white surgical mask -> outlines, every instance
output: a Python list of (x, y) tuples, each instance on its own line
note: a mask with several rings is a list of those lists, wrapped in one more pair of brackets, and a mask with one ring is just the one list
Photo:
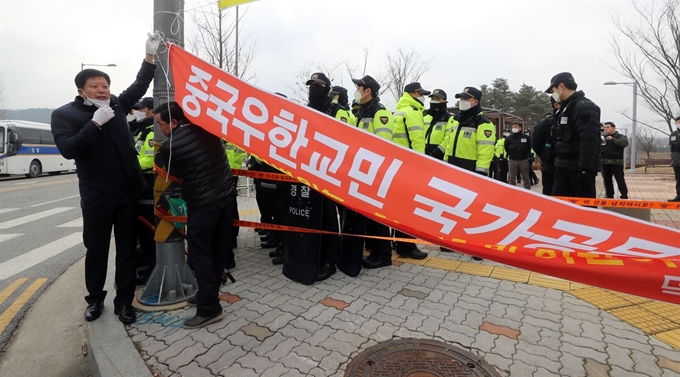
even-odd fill
[(138, 110), (134, 110), (134, 115), (136, 120), (139, 121), (140, 121), (146, 118), (146, 113)]
[(552, 98), (556, 101), (554, 102), (560, 103), (561, 101), (560, 96), (559, 98), (559, 93), (555, 91), (555, 92), (552, 93)]
[(514, 133), (518, 133), (522, 130), (514, 128), (513, 128), (512, 131)]
[(680, 123), (676, 123), (677, 130), (678, 128), (680, 131)]
[(421, 97), (415, 97), (415, 99), (419, 101), (424, 105), (426, 100), (424, 96), (419, 96)]
[(102, 100), (94, 99), (90, 98), (83, 94), (84, 96), (84, 103), (87, 105), (93, 105), (99, 108), (104, 106), (108, 106), (110, 103), (110, 99), (106, 100)]
[(361, 103), (362, 96), (361, 92), (357, 91), (354, 94), (354, 98), (356, 102), (357, 103)]
[(471, 103), (465, 100), (459, 100), (459, 109), (462, 111), (466, 111), (470, 109), (471, 109), (472, 106)]
[(438, 104), (443, 103), (443, 101), (437, 100), (430, 100), (430, 104)]
[(331, 102), (331, 103), (336, 104), (338, 103), (338, 100), (337, 99), (333, 99)]

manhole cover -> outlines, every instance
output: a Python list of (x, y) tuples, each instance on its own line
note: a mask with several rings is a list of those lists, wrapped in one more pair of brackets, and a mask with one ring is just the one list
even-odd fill
[(446, 377), (469, 376), (482, 377), (501, 377), (489, 364), (476, 356), (459, 348), (451, 346), (445, 343), (431, 340), (405, 339), (385, 342), (369, 348), (353, 359), (346, 369), (345, 377), (356, 377), (360, 376), (369, 377)]

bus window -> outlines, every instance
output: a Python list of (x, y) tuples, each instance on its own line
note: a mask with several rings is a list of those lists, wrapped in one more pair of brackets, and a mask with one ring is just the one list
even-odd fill
[(39, 144), (48, 145), (54, 145), (55, 143), (52, 132), (50, 131), (40, 131), (41, 139), (41, 143)]
[(0, 128), (0, 154), (3, 154), (5, 151), (5, 132), (4, 128)]
[(16, 155), (18, 153), (19, 145), (19, 140), (18, 136), (15, 131), (10, 128), (8, 131), (8, 137), (7, 135), (8, 141), (7, 154), (10, 156)]

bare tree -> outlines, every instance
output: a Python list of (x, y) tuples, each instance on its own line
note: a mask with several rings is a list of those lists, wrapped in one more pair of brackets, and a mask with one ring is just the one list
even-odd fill
[(373, 45), (369, 46), (362, 46), (363, 52), (363, 58), (362, 65), (358, 67), (355, 65), (351, 65), (348, 60), (343, 60), (343, 65), (349, 78), (361, 78), (367, 74), (366, 69), (367, 71), (368, 60), (370, 53), (373, 49)]
[(640, 149), (645, 152), (647, 159), (650, 159), (650, 155), (652, 152), (656, 152), (656, 143), (654, 133), (647, 129), (641, 129), (636, 131), (637, 137), (637, 141)]
[[(247, 37), (240, 34), (241, 30), (237, 30), (236, 15), (233, 10), (216, 10), (214, 6), (203, 6), (190, 11), (190, 18), (195, 23), (197, 30), (196, 34), (189, 38), (190, 42), (190, 50), (196, 55), (219, 67), (225, 71), (245, 81), (251, 82), (257, 77), (252, 68), (252, 64), (255, 54), (256, 43)], [(247, 11), (239, 13), (238, 23), (242, 24)]]
[(680, 106), (680, 6), (676, 0), (665, 0), (660, 4), (656, 2), (644, 2), (648, 6), (643, 6), (633, 0), (632, 4), (640, 18), (638, 24), (627, 23), (616, 17), (612, 18), (619, 35), (611, 35), (610, 44), (619, 64), (619, 72), (637, 83), (640, 95), (644, 98), (646, 106), (666, 122), (669, 131), (673, 132), (673, 119)]
[(5, 89), (4, 87), (2, 74), (0, 74), (0, 119), (4, 119), (5, 117), (6, 109), (7, 103), (6, 105)]
[(295, 76), (295, 81), (293, 85), (286, 85), (290, 92), (286, 94), (292, 99), (304, 104), (308, 103), (308, 89), (306, 83), (310, 78), (313, 73), (318, 72), (324, 73), (331, 81), (332, 85), (337, 85), (337, 83), (341, 82), (341, 64), (337, 63), (333, 65), (329, 65), (324, 63), (315, 63), (307, 62), (304, 66)]
[(390, 92), (396, 102), (402, 96), (405, 85), (411, 82), (415, 82), (419, 80), (421, 76), (431, 68), (433, 59), (425, 60), (421, 59), (420, 54), (413, 49), (407, 52), (400, 48), (394, 55), (387, 53), (387, 64), (385, 76), (377, 78), (382, 84), (382, 93)]

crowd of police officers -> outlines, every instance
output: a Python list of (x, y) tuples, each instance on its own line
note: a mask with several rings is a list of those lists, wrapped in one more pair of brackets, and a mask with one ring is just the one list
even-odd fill
[[(539, 181), (531, 167), (534, 153), (540, 158), (544, 195), (580, 197), (595, 197), (595, 178), (601, 167), (600, 108), (578, 91), (574, 77), (568, 71), (554, 75), (546, 92), (551, 94), (552, 111), (534, 127), (533, 133), (525, 132), (523, 123), (515, 122), (497, 139), (495, 126), (484, 114), (482, 107), (482, 92), (474, 87), (467, 87), (455, 95), (457, 106), (450, 106), (447, 93), (443, 89), (425, 90), (418, 81), (406, 85), (394, 111), (388, 110), (379, 100), (381, 85), (370, 75), (352, 80), (356, 87), (351, 104), (348, 89), (333, 85), (325, 73), (314, 73), (307, 82), (309, 107), (362, 130), (420, 153), (442, 160), (467, 171), (515, 185), (520, 180), (527, 189)], [(362, 268), (378, 268), (391, 265), (392, 248), (403, 258), (424, 259), (428, 254), (409, 241), (412, 236), (390, 228), (339, 204), (302, 184), (263, 179), (255, 179), (256, 199), (261, 215), (261, 222), (327, 231), (332, 234), (303, 233), (256, 229), (261, 236), (262, 248), (274, 250), (269, 253), (274, 265), (283, 265), (283, 274), (300, 283), (309, 284), (326, 279), (335, 273), (337, 268), (351, 276), (356, 276)], [(130, 123), (139, 154), (139, 161), (145, 173), (152, 175), (153, 157), (153, 111), (146, 97), (136, 107), (136, 120)], [(232, 169), (240, 169), (246, 156), (237, 146), (227, 143), (226, 148)], [(245, 163), (249, 170), (278, 173), (276, 169), (252, 157)], [(152, 252), (140, 252), (140, 279), (144, 279), (147, 265), (153, 267)], [(140, 228), (139, 242), (141, 250), (152, 249), (153, 235)], [(140, 203), (140, 214), (153, 216), (153, 210), (148, 209), (148, 195)], [(236, 248), (238, 229), (233, 231), (233, 243)], [(227, 268), (235, 266), (232, 252)], [(392, 243), (390, 237), (398, 237), (399, 241)], [(238, 210), (235, 205), (234, 217), (238, 218)], [(364, 248), (370, 254), (363, 259)], [(360, 235), (378, 236), (365, 239)], [(425, 96), (430, 100), (427, 109)], [(455, 115), (450, 110), (456, 108)]]

